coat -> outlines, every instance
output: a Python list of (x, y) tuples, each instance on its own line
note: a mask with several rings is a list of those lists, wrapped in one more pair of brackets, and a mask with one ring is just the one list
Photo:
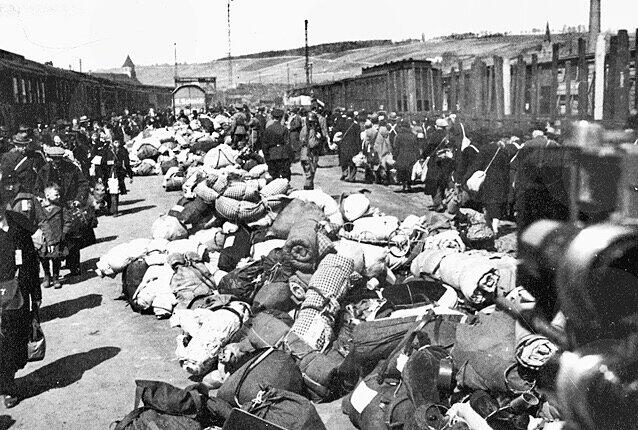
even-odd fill
[(417, 138), (411, 131), (409, 127), (397, 127), (397, 135), (394, 141), (395, 167), (397, 171), (410, 171), (417, 160), (420, 158), (422, 150), (419, 145)]
[(291, 144), (289, 131), (279, 122), (275, 122), (266, 128), (262, 137), (262, 149), (266, 162), (280, 160), (292, 159), (293, 151)]
[(6, 202), (12, 200), (15, 195), (20, 192), (33, 193), (36, 186), (38, 172), (45, 162), (41, 156), (30, 151), (26, 153), (22, 153), (17, 151), (11, 151), (4, 154), (0, 160), (0, 171), (2, 175), (0, 182), (2, 196), (2, 200)]
[[(481, 147), (481, 150), (471, 168), (467, 171), (466, 176), (468, 178), (475, 172), (479, 170), (484, 170), (490, 165), (483, 183), (478, 194), (478, 200), (484, 204), (501, 204), (507, 202), (510, 183), (509, 172), (510, 174), (510, 155), (505, 147), (498, 150), (499, 145), (495, 143), (491, 143)], [(492, 163), (489, 162), (493, 159)]]
[(61, 159), (58, 167), (55, 166), (53, 162), (49, 162), (42, 167), (38, 173), (36, 184), (36, 192), (43, 197), (45, 187), (56, 184), (60, 187), (60, 204), (64, 206), (67, 202), (78, 201), (83, 204), (88, 197), (89, 187), (87, 179), (79, 168), (71, 162), (67, 160)]
[(339, 163), (341, 167), (346, 167), (352, 164), (352, 158), (358, 154), (361, 150), (361, 132), (359, 124), (353, 119), (348, 119), (339, 122), (337, 131), (343, 133), (342, 140), (338, 143)]
[(40, 256), (44, 258), (61, 258), (68, 255), (68, 250), (63, 244), (66, 235), (71, 228), (64, 210), (59, 206), (51, 204), (43, 207), (43, 218), (39, 224), (39, 226), (43, 233), (45, 240), (44, 245), (40, 251)]
[(426, 140), (426, 147), (422, 153), (425, 158), (430, 157), (428, 164), (428, 169), (425, 184), (425, 194), (435, 195), (437, 186), (447, 182), (454, 168), (454, 161), (450, 159), (441, 159), (436, 156), (437, 151), (449, 147), (449, 141), (447, 141), (447, 134), (445, 130), (440, 129), (436, 129), (428, 132)]
[[(22, 309), (0, 311), (2, 314), (0, 320), (0, 380), (11, 380), (17, 371), (25, 366), (27, 362), (27, 347), (31, 325), (31, 305), (33, 301), (40, 301), (42, 297), (39, 280), (39, 261), (31, 237), (37, 228), (21, 214), (7, 210), (5, 214), (9, 226), (7, 232), (0, 228), (0, 247), (3, 251), (0, 255), (0, 281), (6, 281), (14, 278), (17, 270), (18, 285), (24, 301)], [(16, 261), (18, 254), (21, 261)], [(17, 263), (21, 263), (18, 267)]]

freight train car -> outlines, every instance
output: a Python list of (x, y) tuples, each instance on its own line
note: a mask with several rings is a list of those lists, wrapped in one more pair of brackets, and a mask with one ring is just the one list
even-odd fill
[(120, 113), (125, 109), (145, 111), (151, 108), (168, 108), (171, 104), (172, 88), (144, 85), (118, 81), (62, 69), (28, 60), (20, 55), (0, 50), (0, 124), (15, 130), (19, 124), (34, 125), (40, 122), (47, 123), (61, 118), (68, 119), (85, 115), (95, 119), (115, 112)]

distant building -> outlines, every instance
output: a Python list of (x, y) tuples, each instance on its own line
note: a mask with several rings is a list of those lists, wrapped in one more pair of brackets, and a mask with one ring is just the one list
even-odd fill
[(89, 74), (99, 77), (113, 80), (125, 83), (136, 84), (138, 85), (141, 84), (136, 75), (135, 66), (129, 55), (127, 55), (126, 59), (122, 67), (117, 69), (111, 69), (107, 72), (94, 72)]
[(203, 111), (210, 106), (214, 99), (217, 92), (216, 83), (216, 77), (175, 77), (175, 89), (173, 92), (173, 108), (176, 113), (182, 110), (189, 112), (193, 110)]

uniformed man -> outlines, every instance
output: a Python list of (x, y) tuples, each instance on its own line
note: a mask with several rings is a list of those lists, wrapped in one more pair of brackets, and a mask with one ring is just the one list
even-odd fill
[(318, 165), (319, 156), (322, 144), (325, 138), (318, 116), (315, 112), (310, 112), (306, 122), (303, 127), (300, 134), (300, 159), (306, 178), (304, 189), (309, 190), (314, 189), (314, 179)]
[(290, 180), (291, 176), (291, 170), (290, 168), (292, 160), (293, 152), (290, 140), (290, 135), (288, 129), (281, 124), (284, 113), (282, 109), (273, 109), (271, 114), (275, 122), (266, 128), (262, 137), (262, 148), (269, 171), (270, 175), (274, 178), (285, 178)]
[(29, 193), (33, 193), (35, 188), (37, 177), (37, 173), (44, 164), (44, 158), (36, 150), (31, 139), (29, 139), (25, 133), (19, 133), (13, 137), (12, 141), (13, 147), (10, 151), (2, 155), (0, 162), (0, 192), (2, 196), (2, 201), (12, 201), (15, 195), (20, 192)]

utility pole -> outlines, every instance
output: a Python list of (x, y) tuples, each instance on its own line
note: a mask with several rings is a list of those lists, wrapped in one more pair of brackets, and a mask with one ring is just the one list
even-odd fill
[(174, 42), (174, 79), (175, 83), (176, 83), (178, 75), (178, 70), (177, 55), (176, 42)]
[(601, 30), (601, 0), (590, 0), (589, 30), (588, 44), (588, 48), (590, 51), (594, 51), (597, 44), (598, 35)]
[(229, 81), (228, 88), (233, 88), (233, 67), (232, 63), (231, 44), (231, 27), (230, 8), (230, 4), (232, 0), (228, 0), (227, 5), (227, 13), (228, 35), (228, 65)]
[(308, 19), (304, 20), (305, 30), (305, 63), (306, 79), (306, 83), (309, 87), (310, 83), (310, 76), (309, 57), (308, 36)]
[(82, 73), (82, 60), (83, 59), (79, 58), (79, 72)]

